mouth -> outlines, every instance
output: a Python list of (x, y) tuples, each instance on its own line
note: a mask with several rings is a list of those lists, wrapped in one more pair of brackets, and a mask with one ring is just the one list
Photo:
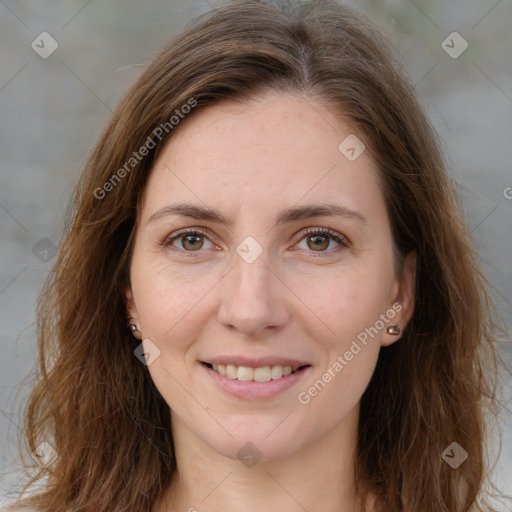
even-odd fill
[(202, 362), (203, 365), (209, 368), (218, 374), (229, 379), (248, 382), (268, 382), (272, 380), (279, 380), (304, 369), (311, 366), (309, 365), (295, 366), (271, 365), (257, 367), (245, 366), (239, 366), (232, 364), (221, 364)]

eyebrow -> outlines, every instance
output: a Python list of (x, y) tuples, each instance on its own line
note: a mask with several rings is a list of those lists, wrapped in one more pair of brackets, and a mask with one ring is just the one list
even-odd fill
[[(316, 217), (336, 216), (355, 220), (362, 224), (366, 224), (366, 220), (362, 214), (358, 212), (343, 206), (335, 204), (321, 204), (319, 205), (308, 205), (297, 207), (293, 207), (282, 211), (276, 216), (275, 225), (290, 223), (294, 221)], [(181, 203), (163, 207), (151, 215), (146, 224), (150, 223), (167, 216), (174, 215), (191, 218), (198, 220), (207, 221), (231, 227), (233, 224), (233, 219), (227, 218), (215, 209), (202, 207), (185, 203)]]

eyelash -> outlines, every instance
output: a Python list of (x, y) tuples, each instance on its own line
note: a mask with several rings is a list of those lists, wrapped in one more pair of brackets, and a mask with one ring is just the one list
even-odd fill
[[(342, 235), (328, 228), (307, 228), (303, 233), (297, 244), (309, 235), (318, 235), (330, 238), (340, 244), (340, 246), (334, 249), (327, 251), (310, 251), (313, 253), (313, 257), (326, 257), (338, 252), (340, 250), (350, 247), (348, 240)], [(175, 233), (165, 238), (161, 245), (165, 248), (169, 248), (180, 251), (188, 256), (195, 257), (195, 252), (199, 253), (203, 251), (187, 251), (183, 249), (179, 249), (172, 246), (172, 244), (175, 240), (185, 236), (186, 235), (200, 235), (208, 238), (209, 232), (201, 228), (186, 228)]]

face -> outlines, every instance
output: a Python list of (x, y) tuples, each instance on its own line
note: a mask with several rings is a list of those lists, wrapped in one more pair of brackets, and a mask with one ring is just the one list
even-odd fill
[(398, 325), (403, 329), (413, 310), (413, 265), (409, 257), (400, 277), (394, 271), (391, 230), (375, 166), (366, 150), (358, 158), (353, 129), (317, 102), (275, 92), (247, 103), (226, 102), (193, 113), (163, 148), (151, 172), (139, 215), (131, 265), (131, 287), (126, 290), (127, 308), (142, 334), (146, 352), (154, 354), (148, 368), (158, 390), (171, 408), (172, 427), (189, 433), (219, 453), (231, 458), (250, 440), (267, 460), (280, 459), (311, 445), (357, 418), (359, 401), (370, 380), (382, 345), (391, 344), (400, 337), (386, 333), (387, 326)]

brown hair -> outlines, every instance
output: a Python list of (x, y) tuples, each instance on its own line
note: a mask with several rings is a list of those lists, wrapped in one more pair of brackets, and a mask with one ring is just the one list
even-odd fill
[[(355, 479), (362, 500), (370, 492), (378, 496), (383, 510), (397, 512), (455, 512), (488, 510), (482, 493), (485, 476), (485, 407), (495, 403), (492, 373), (496, 361), (491, 339), (494, 326), (485, 288), (434, 133), (390, 46), (377, 28), (348, 8), (329, 2), (274, 6), (266, 2), (246, 1), (225, 5), (176, 38), (156, 56), (122, 100), (89, 159), (75, 194), (72, 219), (38, 304), (38, 324), (40, 359), (40, 378), (30, 398), (25, 424), (30, 452), (43, 440), (48, 440), (60, 455), (56, 462), (40, 474), (48, 478), (32, 503), (46, 511), (149, 511), (160, 493), (168, 487), (176, 469), (169, 408), (155, 387), (146, 368), (133, 355), (136, 343), (127, 329), (123, 288), (129, 281), (129, 262), (139, 202), (157, 152), (173, 133), (168, 121), (183, 105), (195, 103), (197, 110), (224, 99), (247, 99), (269, 90), (302, 94), (337, 110), (360, 135), (378, 166), (396, 247), (402, 257), (414, 249), (417, 253), (416, 307), (401, 341), (381, 350), (375, 373), (362, 398)], [(455, 470), (440, 455), (454, 440), (468, 452), (469, 458)], [(162, 126), (167, 127), (153, 147), (134, 163), (133, 159)]]

